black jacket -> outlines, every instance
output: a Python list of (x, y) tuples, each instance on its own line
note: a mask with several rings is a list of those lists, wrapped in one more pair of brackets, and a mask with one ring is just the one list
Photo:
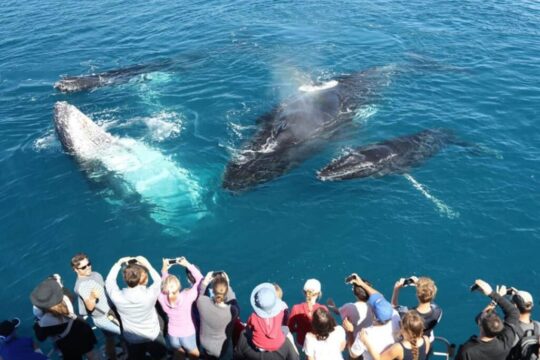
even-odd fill
[(518, 326), (519, 320), (519, 310), (507, 299), (494, 292), (488, 295), (500, 306), (505, 316), (504, 326), (503, 331), (492, 340), (487, 342), (482, 341), (476, 336), (472, 336), (467, 342), (460, 346), (455, 360), (505, 360), (512, 348), (515, 342), (516, 336), (519, 336)]

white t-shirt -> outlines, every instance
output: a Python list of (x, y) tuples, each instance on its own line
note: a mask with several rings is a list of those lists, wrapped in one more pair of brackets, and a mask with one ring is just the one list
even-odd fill
[(339, 325), (334, 328), (326, 340), (318, 340), (314, 334), (310, 333), (306, 335), (303, 352), (308, 356), (312, 357), (316, 360), (343, 360), (341, 347), (346, 340), (345, 330)]
[[(400, 325), (400, 315), (394, 310), (390, 321), (383, 325), (373, 325), (365, 329), (367, 335), (371, 345), (376, 352), (380, 354), (387, 348), (398, 340)], [(363, 355), (364, 360), (373, 360), (373, 359), (358, 336), (357, 336), (350, 350), (351, 353), (356, 357)]]
[(372, 325), (373, 318), (373, 314), (371, 309), (367, 303), (359, 301), (355, 303), (347, 303), (339, 308), (339, 312), (342, 319), (347, 318), (351, 323), (354, 327), (353, 334), (355, 339), (361, 329), (366, 328)]

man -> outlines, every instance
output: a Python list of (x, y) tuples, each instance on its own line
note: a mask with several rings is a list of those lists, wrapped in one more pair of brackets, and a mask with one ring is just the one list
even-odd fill
[[(480, 331), (479, 336), (472, 336), (467, 342), (460, 346), (455, 360), (503, 360), (507, 358), (515, 342), (518, 333), (519, 311), (510, 301), (499, 294), (493, 291), (491, 286), (483, 280), (476, 280), (473, 289), (477, 288), (485, 295), (490, 297), (496, 305), (500, 306), (505, 316), (504, 323), (499, 317), (494, 310), (494, 306), (489, 306), (481, 313), (477, 317), (477, 321)], [(504, 287), (503, 292), (507, 292)]]
[(540, 328), (540, 322), (532, 320), (531, 314), (532, 312), (534, 302), (531, 294), (525, 291), (519, 291), (511, 287), (512, 299), (519, 312), (519, 322), (520, 338), (516, 339), (517, 343), (512, 350), (509, 358), (513, 360), (524, 359), (538, 359)]
[(371, 326), (373, 321), (373, 314), (371, 309), (367, 303), (369, 296), (364, 288), (358, 285), (352, 284), (352, 291), (356, 299), (355, 303), (346, 303), (338, 309), (332, 299), (327, 300), (327, 307), (336, 314), (341, 316), (343, 322), (342, 326), (347, 331), (347, 348), (350, 348), (353, 343), (362, 329)]
[(427, 277), (419, 277), (413, 276), (406, 279), (402, 278), (395, 283), (391, 302), (398, 312), (402, 316), (408, 312), (410, 308), (398, 304), (399, 290), (404, 287), (411, 286), (416, 286), (416, 294), (418, 301), (418, 305), (414, 308), (422, 318), (424, 322), (424, 335), (428, 337), (432, 343), (434, 340), (434, 334), (433, 330), (440, 321), (442, 317), (442, 310), (438, 305), (433, 302), (437, 292), (437, 288), (434, 281)]
[(77, 275), (74, 291), (78, 298), (79, 315), (91, 317), (96, 327), (102, 330), (105, 338), (105, 350), (108, 358), (112, 360), (116, 359), (115, 340), (115, 335), (120, 335), (120, 329), (118, 321), (114, 313), (110, 308), (105, 291), (105, 285), (102, 277), (99, 273), (92, 271), (92, 265), (87, 255), (83, 253), (79, 253), (72, 257), (71, 262), (72, 268)]
[[(145, 353), (149, 353), (153, 359), (163, 359), (167, 353), (165, 341), (161, 332), (158, 316), (155, 305), (160, 292), (161, 278), (145, 257), (139, 256), (136, 257), (123, 257), (116, 262), (111, 269), (106, 279), (106, 290), (117, 311), (120, 316), (122, 324), (122, 333), (127, 345), (130, 360), (145, 359)], [(116, 281), (118, 273), (123, 266), (123, 278), (128, 287), (120, 290)], [(147, 286), (149, 272), (153, 282), (151, 286)]]
[[(200, 317), (200, 340), (202, 351), (201, 357), (204, 359), (218, 359), (227, 354), (232, 336), (233, 325), (239, 315), (239, 309), (237, 303), (235, 294), (232, 289), (226, 273), (219, 273), (209, 272), (202, 281), (201, 286), (200, 295), (196, 302)], [(206, 291), (210, 284), (212, 285), (211, 295)]]
[(373, 360), (365, 345), (362, 336), (365, 336), (364, 340), (368, 341), (375, 352), (380, 354), (385, 349), (392, 344), (398, 339), (400, 326), (400, 319), (399, 315), (381, 293), (376, 290), (356, 274), (353, 274), (352, 284), (363, 288), (369, 296), (367, 303), (371, 308), (374, 315), (373, 324), (360, 332), (357, 336), (349, 350), (351, 357), (356, 359), (362, 355), (364, 360)]

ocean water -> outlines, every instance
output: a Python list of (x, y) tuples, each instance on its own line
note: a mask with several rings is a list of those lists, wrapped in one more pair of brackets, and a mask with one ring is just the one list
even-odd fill
[[(96, 270), (105, 275), (118, 257), (143, 254), (158, 268), (162, 257), (185, 256), (204, 270), (225, 269), (240, 300), (243, 320), (250, 314), (249, 295), (253, 287), (264, 280), (280, 283), (289, 305), (300, 302), (303, 282), (315, 276), (323, 283), (323, 302), (329, 297), (342, 304), (352, 298), (343, 278), (353, 271), (368, 279), (389, 298), (396, 279), (414, 274), (432, 276), (439, 288), (437, 301), (445, 312), (437, 333), (458, 344), (477, 331), (473, 319), (487, 301), (467, 288), (476, 278), (517, 287), (540, 297), (536, 255), (540, 250), (540, 67), (540, 4), (535, 1), (314, 1), (192, 1), (107, 1), (81, 2), (4, 0), (0, 17), (0, 266), (4, 281), (0, 291), (1, 317), (19, 316), (24, 320), (21, 331), (31, 333), (31, 307), (28, 296), (36, 284), (50, 273), (60, 273), (70, 288), (75, 280), (68, 261), (75, 252), (88, 252)], [(256, 119), (305, 87), (375, 66), (392, 66), (399, 70), (370, 106), (360, 109), (347, 133), (280, 178), (240, 194), (231, 194), (220, 187), (225, 166), (257, 129)], [(115, 179), (96, 179), (63, 151), (53, 129), (54, 102), (67, 100), (115, 136), (132, 139), (188, 172), (197, 184), (179, 188), (179, 196), (196, 186), (205, 210), (193, 217), (189, 208), (155, 208), (143, 199), (124, 198), (113, 192)], [(347, 148), (412, 133), (428, 128), (451, 128), (463, 140), (481, 145), (480, 153), (451, 146), (410, 172), (409, 178), (398, 174), (374, 179), (325, 183), (316, 180), (315, 173)], [(137, 76), (127, 82), (82, 93), (62, 94), (51, 87), (63, 75), (79, 75), (171, 59), (173, 66)], [(401, 302), (414, 304), (414, 290), (403, 289)]]

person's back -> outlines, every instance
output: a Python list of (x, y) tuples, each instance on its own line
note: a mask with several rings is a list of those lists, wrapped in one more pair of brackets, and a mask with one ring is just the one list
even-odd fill
[(534, 306), (532, 295), (525, 291), (518, 291), (512, 288), (512, 300), (519, 311), (519, 327), (520, 333), (515, 345), (512, 349), (508, 360), (520, 360), (524, 359), (529, 360), (536, 360), (539, 358), (538, 353), (539, 352), (540, 322), (532, 320), (531, 314)]
[[(218, 358), (228, 350), (229, 340), (231, 339), (233, 327), (233, 321), (238, 317), (239, 313), (238, 307), (236, 303), (236, 297), (225, 276), (218, 276), (213, 279), (213, 273), (209, 272), (201, 284), (200, 295), (196, 302), (200, 317), (200, 342), (204, 357)], [(213, 297), (206, 295), (206, 289), (212, 281)]]
[[(120, 290), (116, 282), (116, 278), (122, 264), (129, 259), (120, 259), (111, 269), (106, 280), (106, 286), (109, 296), (121, 318), (124, 338), (130, 343), (141, 343), (153, 340), (159, 336), (160, 332), (159, 320), (155, 306), (160, 291), (161, 279), (159, 275), (144, 258), (146, 267), (137, 263), (132, 263), (127, 266), (124, 271), (124, 277), (128, 286)], [(153, 284), (147, 288), (146, 284), (149, 278), (145, 271), (148, 271), (153, 280)], [(129, 277), (136, 278), (133, 282)]]
[(312, 332), (309, 332), (306, 336), (304, 346), (304, 351), (309, 360), (321, 360), (330, 359), (341, 360), (343, 359), (342, 352), (345, 348), (346, 344), (346, 334), (344, 329), (340, 326), (338, 326), (329, 311), (323, 308), (319, 308), (314, 312), (312, 324)]

